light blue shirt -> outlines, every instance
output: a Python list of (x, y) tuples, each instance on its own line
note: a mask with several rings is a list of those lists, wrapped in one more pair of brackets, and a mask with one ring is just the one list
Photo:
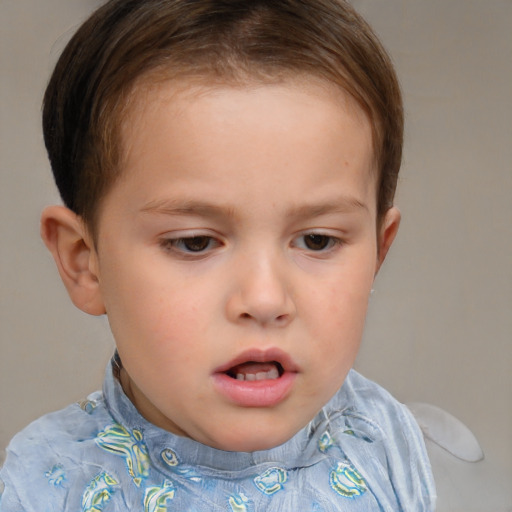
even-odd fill
[(370, 512), (426, 512), (435, 510), (435, 489), (422, 435), (411, 413), (380, 387), (354, 371), (350, 372), (342, 388), (309, 425), (284, 444), (269, 450), (250, 453), (224, 452), (162, 430), (147, 422), (138, 412), (123, 392), (113, 370), (108, 368), (103, 391), (92, 394), (86, 401), (40, 418), (17, 435), (8, 447), (6, 462), (0, 473), (5, 487), (0, 502), (0, 512), (125, 512), (129, 511), (160, 512), (170, 511), (189, 512), (261, 512), (265, 511), (294, 512)]

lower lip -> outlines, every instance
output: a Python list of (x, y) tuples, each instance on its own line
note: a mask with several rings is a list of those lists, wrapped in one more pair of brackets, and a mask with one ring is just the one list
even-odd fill
[(245, 381), (237, 380), (223, 373), (218, 373), (214, 374), (214, 384), (217, 390), (230, 401), (235, 404), (242, 407), (272, 407), (277, 405), (287, 397), (293, 386), (297, 373), (286, 372), (277, 379), (271, 379), (256, 381)]

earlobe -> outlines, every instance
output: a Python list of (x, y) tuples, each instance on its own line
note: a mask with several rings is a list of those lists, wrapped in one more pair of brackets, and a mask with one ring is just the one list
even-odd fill
[(377, 262), (375, 274), (378, 272), (396, 236), (400, 224), (401, 216), (400, 211), (394, 206), (387, 210), (380, 224), (378, 236), (378, 249)]
[(92, 241), (79, 217), (73, 211), (61, 206), (51, 206), (44, 210), (41, 217), (41, 236), (45, 244), (52, 254), (63, 282), (73, 303), (80, 309), (92, 315), (100, 315), (106, 313), (100, 290), (97, 267), (97, 255)]

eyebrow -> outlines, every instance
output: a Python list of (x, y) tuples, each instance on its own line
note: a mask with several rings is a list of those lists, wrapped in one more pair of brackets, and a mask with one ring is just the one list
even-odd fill
[(369, 212), (369, 208), (365, 203), (354, 197), (348, 196), (343, 196), (325, 203), (300, 205), (296, 207), (292, 207), (288, 214), (293, 217), (299, 218), (316, 217), (329, 214), (344, 213), (342, 214), (353, 213), (360, 211), (365, 212)]
[[(160, 200), (151, 201), (141, 208), (140, 212), (177, 216), (185, 216), (190, 215), (206, 217), (235, 217), (235, 208), (194, 200), (180, 200), (164, 199)], [(323, 215), (341, 213), (345, 214), (359, 212), (357, 211), (369, 212), (369, 208), (365, 203), (354, 197), (350, 196), (341, 196), (327, 202), (307, 204), (296, 206), (292, 206), (286, 213), (286, 217), (299, 218), (311, 218), (318, 217)]]
[(233, 208), (223, 206), (195, 200), (179, 200), (165, 199), (163, 200), (151, 201), (141, 208), (141, 212), (180, 216), (192, 215), (210, 217), (219, 217), (221, 216), (234, 217), (234, 212)]

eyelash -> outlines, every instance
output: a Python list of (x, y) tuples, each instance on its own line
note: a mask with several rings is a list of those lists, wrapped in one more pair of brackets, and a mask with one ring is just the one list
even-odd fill
[[(175, 238), (165, 238), (160, 241), (160, 246), (166, 250), (179, 253), (190, 257), (203, 255), (214, 248), (221, 246), (221, 242), (213, 237), (206, 235), (198, 235), (194, 236)], [(192, 244), (198, 244), (199, 246), (198, 250), (191, 248)], [(204, 245), (200, 242), (207, 242)]]
[[(166, 250), (180, 254), (186, 257), (200, 257), (205, 255), (212, 250), (223, 245), (221, 241), (211, 236), (205, 235), (196, 235), (192, 236), (175, 238), (165, 238), (160, 241), (160, 246)], [(293, 247), (313, 253), (323, 254), (328, 253), (344, 243), (341, 239), (330, 235), (314, 232), (302, 234), (294, 240)], [(314, 243), (318, 246), (315, 248), (311, 247)]]
[[(301, 238), (304, 242), (304, 247), (299, 247), (299, 248), (316, 253), (327, 253), (333, 250), (337, 247), (343, 244), (342, 240), (337, 237), (322, 233), (312, 232), (303, 234), (299, 237), (299, 241)], [(321, 247), (314, 249), (311, 247), (311, 243), (320, 243)], [(299, 246), (296, 242), (295, 246)]]

